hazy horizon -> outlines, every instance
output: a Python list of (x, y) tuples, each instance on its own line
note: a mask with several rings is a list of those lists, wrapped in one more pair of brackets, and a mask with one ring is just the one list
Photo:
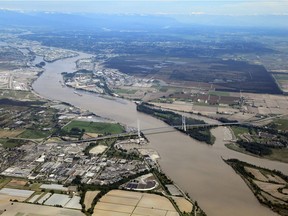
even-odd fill
[(283, 0), (271, 1), (266, 1), (254, 0), (250, 1), (246, 0), (212, 1), (198, 1), (192, 0), (188, 1), (166, 0), (162, 0), (154, 1), (156, 0), (141, 1), (137, 0), (123, 1), (114, 1), (110, 0), (104, 1), (92, 0), (80, 1), (76, 0), (46, 1), (27, 1), (21, 0), (16, 1), (0, 0), (0, 8), (2, 9), (26, 11), (41, 11), (60, 12), (73, 13), (77, 12), (82, 13), (94, 13), (117, 14), (125, 14), (129, 13), (138, 14), (148, 14), (193, 15), (218, 15), (241, 16), (273, 15), (288, 15), (288, 2)]

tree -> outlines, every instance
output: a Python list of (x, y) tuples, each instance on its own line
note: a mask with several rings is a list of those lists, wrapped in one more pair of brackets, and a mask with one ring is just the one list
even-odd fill
[(191, 213), (193, 214), (191, 215), (195, 215), (196, 211), (196, 207), (194, 203)]
[(81, 185), (81, 183), (82, 177), (80, 175), (76, 175), (76, 176), (72, 181), (71, 183), (75, 185)]

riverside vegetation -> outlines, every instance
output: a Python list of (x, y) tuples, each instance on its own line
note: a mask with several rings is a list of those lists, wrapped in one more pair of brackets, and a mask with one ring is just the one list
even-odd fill
[(224, 161), (233, 168), (237, 174), (239, 174), (254, 194), (260, 203), (268, 207), (275, 212), (283, 216), (288, 216), (288, 189), (287, 185), (288, 181), (288, 176), (287, 176), (280, 172), (275, 170), (271, 170), (253, 165), (236, 159), (229, 159)]
[[(206, 126), (204, 121), (191, 118), (186, 118), (186, 124), (189, 125), (195, 125), (204, 124), (202, 125), (204, 126), (195, 128), (191, 127), (187, 127), (186, 131), (182, 130), (184, 129), (176, 128), (180, 131), (186, 134), (199, 141), (204, 142), (208, 144), (214, 144), (215, 140), (215, 137), (210, 133), (211, 126), (208, 125)], [(147, 103), (142, 103), (137, 105), (137, 111), (145, 113), (157, 118), (172, 126), (178, 126), (182, 124), (182, 117), (181, 115), (171, 111), (169, 111), (158, 109), (153, 107)]]

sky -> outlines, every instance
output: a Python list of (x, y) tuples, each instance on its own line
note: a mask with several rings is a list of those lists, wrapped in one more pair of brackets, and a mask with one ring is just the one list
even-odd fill
[(16, 1), (12, 0), (0, 0), (0, 8), (3, 9), (27, 11), (47, 11), (71, 13), (75, 12), (82, 13), (98, 13), (121, 14), (166, 14), (189, 15), (205, 14), (210, 15), (228, 15), (232, 16), (261, 15), (288, 15), (288, 0), (274, 0), (270, 1), (254, 0), (226, 0), (222, 1), (194, 0), (145, 0), (147, 1), (135, 0), (124, 1), (120, 0), (117, 1), (109, 0), (102, 1), (98, 0), (86, 0), (82, 1), (76, 0), (52, 0), (48, 1), (34, 0), (35, 1), (20, 0)]

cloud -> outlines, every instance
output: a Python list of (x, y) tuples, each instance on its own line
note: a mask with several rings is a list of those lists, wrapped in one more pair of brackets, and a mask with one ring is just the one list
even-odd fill
[(229, 4), (223, 5), (224, 6), (218, 8), (218, 13), (220, 14), (224, 14), (226, 13), (232, 15), (264, 15), (287, 14), (288, 8), (288, 2), (280, 0), (276, 1), (259, 1), (255, 0), (257, 1), (248, 1), (238, 2), (233, 4)]
[(203, 15), (207, 13), (204, 12), (199, 12), (201, 11), (197, 12), (193, 11), (195, 12), (190, 12), (189, 15)]

